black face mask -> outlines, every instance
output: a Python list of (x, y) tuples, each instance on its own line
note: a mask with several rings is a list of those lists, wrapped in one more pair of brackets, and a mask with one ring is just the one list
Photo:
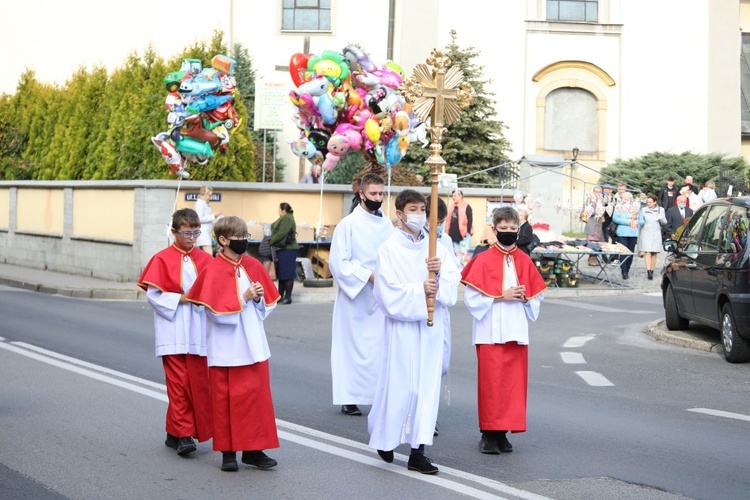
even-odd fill
[(374, 201), (369, 199), (365, 197), (364, 200), (365, 205), (367, 209), (373, 212), (375, 212), (381, 208), (382, 202), (383, 201)]
[(241, 239), (239, 240), (230, 240), (228, 247), (236, 254), (241, 255), (245, 253), (247, 249), (248, 245), (248, 239)]
[(510, 246), (516, 243), (518, 235), (518, 232), (501, 231), (497, 231), (496, 234), (497, 240), (501, 245), (506, 246)]

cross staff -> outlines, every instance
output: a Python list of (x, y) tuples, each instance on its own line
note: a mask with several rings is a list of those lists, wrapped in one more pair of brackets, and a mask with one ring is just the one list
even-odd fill
[[(441, 155), (443, 133), (447, 131), (446, 127), (459, 119), (462, 110), (471, 105), (476, 100), (476, 94), (470, 84), (463, 82), (463, 72), (457, 67), (450, 67), (451, 61), (441, 50), (434, 49), (426, 62), (435, 68), (431, 70), (426, 64), (419, 64), (415, 67), (412, 77), (404, 81), (400, 89), (408, 102), (413, 104), (413, 113), (424, 122), (430, 116), (431, 125), (427, 127), (431, 137), (430, 156), (424, 163), (430, 167), (431, 179), (429, 258), (435, 257), (437, 249), (438, 175), (445, 170), (446, 163)], [(428, 326), (433, 326), (435, 303), (435, 296), (431, 294), (427, 296)], [(435, 278), (435, 272), (429, 272), (429, 279)]]

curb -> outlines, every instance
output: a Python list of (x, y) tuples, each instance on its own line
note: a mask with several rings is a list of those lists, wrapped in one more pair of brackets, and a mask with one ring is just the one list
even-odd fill
[(716, 343), (710, 342), (692, 337), (689, 333), (681, 330), (672, 332), (667, 330), (663, 327), (664, 320), (660, 319), (646, 325), (643, 330), (647, 334), (656, 340), (662, 342), (683, 347), (714, 353), (722, 353), (722, 346), (720, 342)]
[(145, 299), (146, 295), (145, 292), (139, 290), (117, 289), (102, 289), (80, 288), (58, 287), (5, 277), (0, 277), (0, 285), (23, 289), (34, 292), (53, 295), (59, 295), (74, 298), (118, 300), (138, 300)]

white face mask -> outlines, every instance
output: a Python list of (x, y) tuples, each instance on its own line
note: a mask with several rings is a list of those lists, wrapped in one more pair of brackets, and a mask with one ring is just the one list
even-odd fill
[(425, 226), (426, 222), (426, 214), (422, 213), (423, 214), (407, 214), (407, 218), (406, 225), (412, 232), (417, 233)]

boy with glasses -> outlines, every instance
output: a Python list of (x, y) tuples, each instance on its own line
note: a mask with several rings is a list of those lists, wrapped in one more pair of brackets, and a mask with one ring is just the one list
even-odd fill
[(137, 284), (147, 292), (147, 299), (154, 311), (154, 322), (156, 346), (156, 356), (162, 358), (169, 401), (166, 416), (166, 446), (175, 449), (180, 456), (185, 457), (197, 449), (193, 437), (204, 442), (212, 437), (212, 425), (206, 352), (206, 340), (204, 331), (205, 319), (203, 309), (187, 302), (186, 296), (200, 271), (204, 269), (213, 258), (194, 244), (200, 232), (200, 221), (196, 212), (190, 209), (182, 209), (173, 213), (171, 230), (175, 242), (153, 256), (145, 268)]
[(238, 471), (236, 451), (243, 450), (242, 462), (264, 470), (278, 465), (276, 461), (265, 454), (262, 450), (279, 446), (270, 386), (269, 363), (270, 352), (263, 324), (264, 319), (275, 309), (279, 294), (265, 268), (259, 261), (245, 254), (248, 243), (247, 225), (240, 217), (231, 216), (220, 219), (214, 226), (214, 233), (221, 249), (218, 255), (199, 275), (188, 296), (189, 301), (206, 307), (206, 334), (213, 414), (213, 450), (222, 452), (222, 471)]

